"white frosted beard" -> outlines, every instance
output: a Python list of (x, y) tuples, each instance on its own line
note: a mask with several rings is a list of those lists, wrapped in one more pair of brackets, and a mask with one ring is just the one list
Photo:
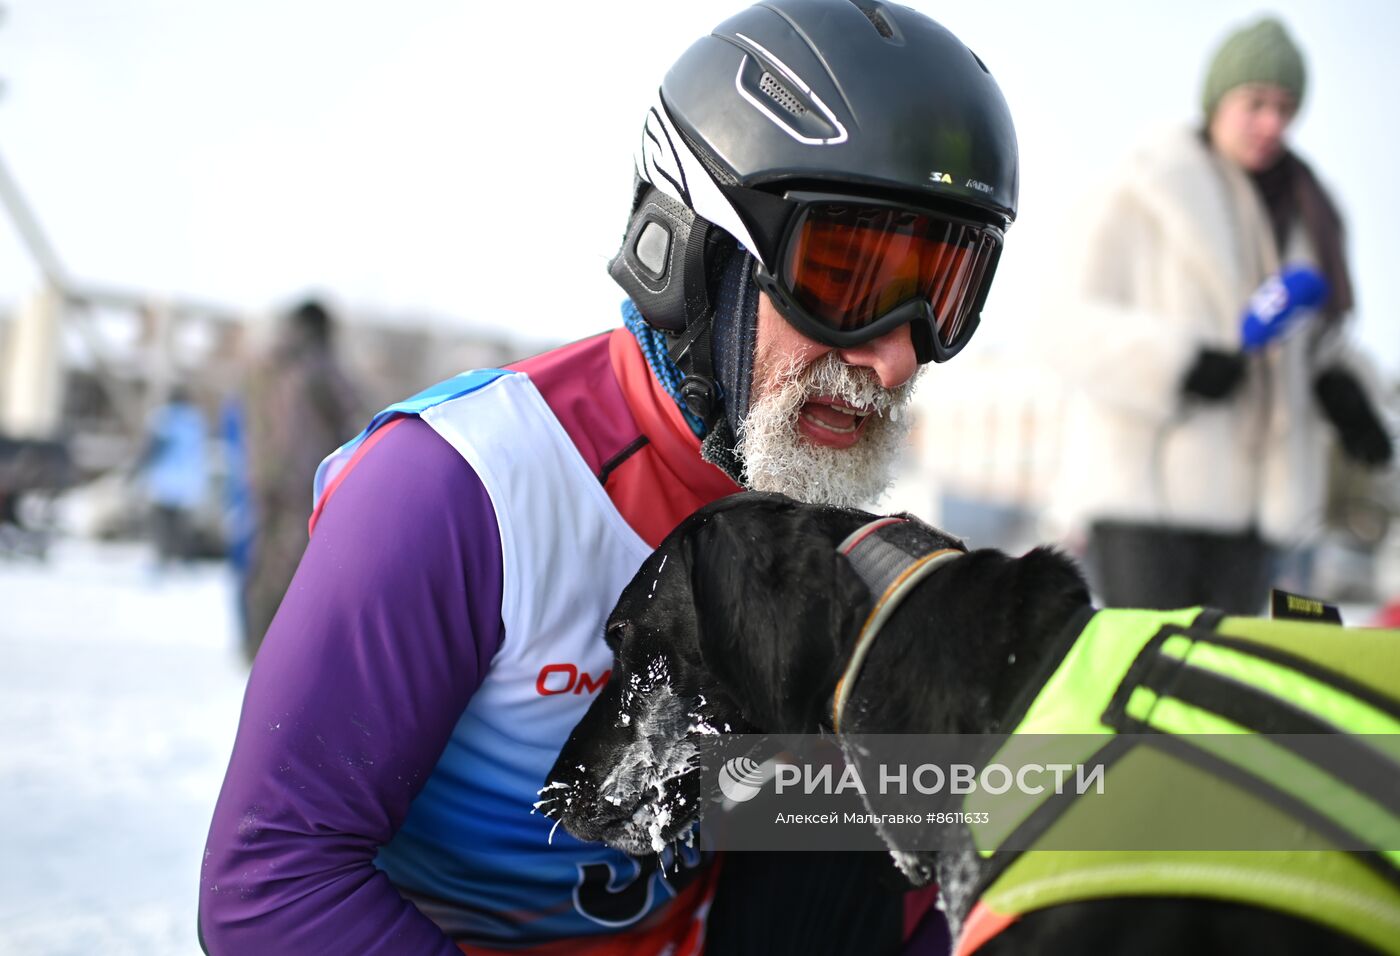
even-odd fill
[[(910, 399), (918, 375), (894, 389), (882, 387), (873, 369), (848, 365), (832, 351), (805, 367), (793, 358), (757, 387), (757, 393), (739, 429), (735, 451), (744, 466), (748, 489), (782, 493), (805, 502), (850, 507), (874, 502), (890, 487), (894, 466), (907, 441), (912, 422), (909, 414), (900, 414)], [(798, 429), (799, 412), (808, 400), (820, 396), (855, 407), (872, 409), (857, 444), (845, 450), (819, 445), (803, 437)]]

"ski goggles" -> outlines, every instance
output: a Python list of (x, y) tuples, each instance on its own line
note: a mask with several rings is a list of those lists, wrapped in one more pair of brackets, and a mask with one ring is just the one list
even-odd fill
[(908, 322), (919, 363), (947, 361), (965, 346), (979, 323), (981, 310), (1004, 243), (1002, 230), (986, 223), (892, 202), (819, 193), (789, 192), (784, 198), (796, 207), (784, 230), (775, 254), (765, 259), (775, 265), (771, 272), (760, 262), (755, 277), (790, 324), (813, 339), (836, 348), (852, 347), (874, 340)]

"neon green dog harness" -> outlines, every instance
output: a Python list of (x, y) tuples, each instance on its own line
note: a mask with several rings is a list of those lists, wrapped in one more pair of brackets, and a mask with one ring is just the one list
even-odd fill
[(1062, 903), (1131, 896), (1203, 897), (1270, 908), (1323, 924), (1390, 953), (1400, 954), (1400, 632), (1252, 618), (1222, 618), (1213, 612), (1104, 610), (1094, 614), (1042, 687), (996, 758), (996, 763), (1104, 763), (1102, 792), (972, 795), (965, 809), (987, 811), (987, 822), (970, 827), (990, 880), (962, 931), (957, 953), (968, 953), (1022, 914)]

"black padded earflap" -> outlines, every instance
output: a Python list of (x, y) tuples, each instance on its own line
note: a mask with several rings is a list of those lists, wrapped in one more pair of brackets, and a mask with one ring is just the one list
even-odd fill
[(693, 210), (648, 184), (636, 204), (622, 246), (609, 265), (609, 273), (622, 287), (642, 315), (653, 327), (670, 332), (683, 332), (687, 325), (686, 259), (691, 230), (695, 220)]
[(680, 396), (687, 409), (702, 420), (707, 431), (722, 408), (712, 360), (711, 328), (714, 298), (725, 262), (736, 246), (733, 238), (670, 196), (639, 180), (634, 210), (621, 248), (609, 265), (609, 273), (623, 287), (649, 325), (668, 333), (670, 355), (685, 377)]

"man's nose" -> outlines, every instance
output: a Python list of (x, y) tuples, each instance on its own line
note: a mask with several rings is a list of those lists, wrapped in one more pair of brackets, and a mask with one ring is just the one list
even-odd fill
[(890, 389), (898, 387), (908, 381), (917, 372), (918, 364), (912, 340), (910, 326), (906, 323), (878, 338), (858, 346), (838, 350), (838, 355), (845, 364), (870, 368), (875, 372), (882, 386)]

